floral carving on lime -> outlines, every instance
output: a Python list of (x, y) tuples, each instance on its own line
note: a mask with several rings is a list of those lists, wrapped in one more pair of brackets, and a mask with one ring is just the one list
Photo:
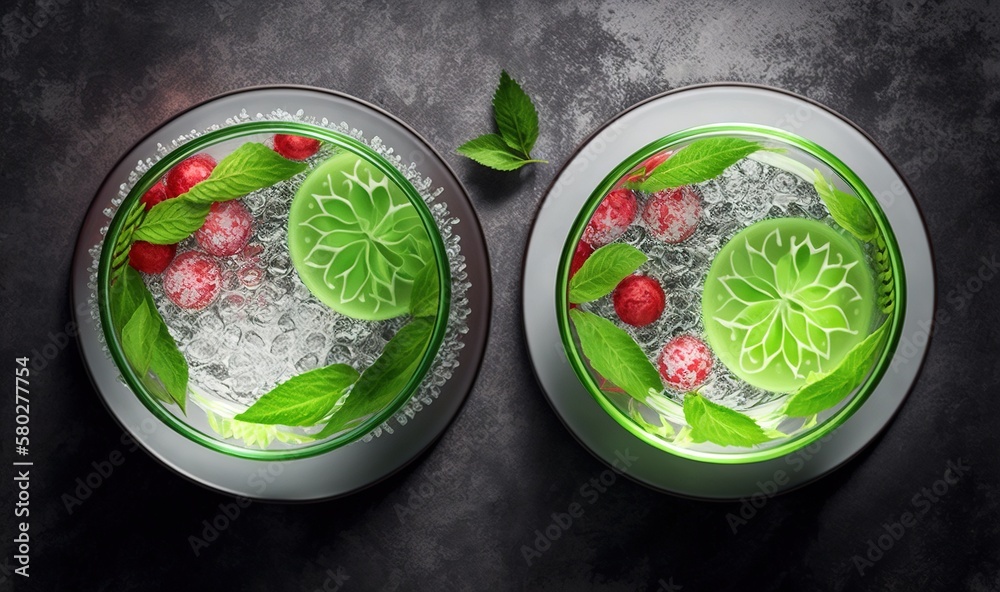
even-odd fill
[(339, 312), (365, 320), (377, 320), (398, 316), (407, 312), (414, 278), (431, 258), (429, 239), (416, 210), (396, 184), (370, 164), (350, 154), (341, 154), (320, 166), (300, 189), (292, 209), (289, 226), (290, 250), (303, 281), (324, 302)]
[(871, 315), (871, 278), (864, 268), (861, 251), (846, 238), (822, 223), (800, 219), (766, 220), (757, 232), (741, 233), (723, 250), (710, 271), (703, 304), (710, 340), (715, 326), (713, 347), (731, 369), (752, 384), (776, 390), (789, 390), (802, 383), (810, 372), (822, 373), (834, 367), (847, 350), (868, 334)]

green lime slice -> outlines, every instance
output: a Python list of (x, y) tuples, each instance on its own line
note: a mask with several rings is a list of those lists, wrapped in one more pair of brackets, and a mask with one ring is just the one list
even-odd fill
[(420, 270), (433, 260), (431, 244), (415, 206), (408, 200), (402, 189), (369, 162), (352, 153), (346, 152), (334, 156), (311, 172), (299, 188), (290, 208), (288, 235), (290, 257), (302, 281), (316, 297), (336, 311), (360, 320), (381, 320), (407, 313), (413, 281)]
[(741, 231), (724, 246), (714, 260), (705, 282), (702, 305), (707, 338), (716, 355), (735, 374), (752, 385), (774, 392), (790, 392), (803, 384), (811, 372), (821, 373), (834, 369), (848, 351), (870, 333), (875, 304), (873, 281), (863, 253), (855, 240), (818, 221), (800, 218), (781, 218), (761, 221)]

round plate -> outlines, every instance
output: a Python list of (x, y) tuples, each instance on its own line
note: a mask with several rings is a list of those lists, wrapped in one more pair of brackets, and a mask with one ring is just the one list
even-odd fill
[[(488, 255), (482, 231), (465, 190), (447, 164), (416, 132), (394, 117), (372, 105), (340, 93), (306, 87), (280, 86), (245, 89), (218, 96), (175, 116), (136, 144), (111, 170), (90, 207), (79, 236), (72, 266), (72, 298), (82, 356), (94, 385), (111, 414), (153, 456), (183, 476), (210, 488), (251, 498), (284, 501), (304, 501), (331, 498), (354, 492), (384, 479), (415, 459), (445, 431), (471, 390), (481, 364), (489, 331), (491, 296)], [(469, 330), (459, 357), (459, 364), (433, 404), (426, 405), (403, 424), (390, 420), (392, 429), (375, 438), (354, 443), (314, 457), (285, 461), (261, 461), (220, 454), (192, 441), (159, 422), (119, 378), (120, 373), (104, 349), (99, 321), (91, 317), (88, 285), (92, 258), (88, 250), (102, 241), (101, 228), (109, 223), (104, 211), (118, 194), (120, 181), (127, 178), (138, 160), (156, 153), (157, 144), (170, 145), (171, 141), (193, 130), (204, 129), (244, 110), (248, 113), (268, 113), (279, 109), (293, 114), (300, 109), (311, 116), (345, 123), (363, 132), (366, 138), (379, 137), (384, 145), (392, 147), (405, 163), (415, 163), (420, 173), (443, 191), (436, 196), (460, 222), (453, 229), (461, 237), (462, 253), (466, 258), (469, 287), (467, 294), (471, 313), (466, 320)]]
[[(862, 450), (889, 423), (912, 387), (925, 357), (934, 309), (934, 277), (930, 245), (921, 214), (902, 176), (873, 141), (846, 118), (812, 101), (781, 90), (742, 84), (714, 84), (687, 87), (656, 96), (625, 111), (588, 138), (558, 173), (540, 207), (530, 236), (523, 272), (524, 323), (529, 353), (540, 385), (557, 414), (575, 437), (598, 458), (639, 482), (658, 490), (690, 497), (722, 500), (777, 493), (801, 486), (837, 468)], [(565, 213), (580, 211), (591, 192), (612, 169), (638, 149), (666, 135), (691, 127), (731, 123), (760, 124), (798, 133), (832, 152), (859, 176), (877, 198), (897, 236), (903, 260), (905, 291), (908, 297), (899, 346), (890, 367), (868, 400), (838, 429), (805, 448), (779, 458), (749, 464), (713, 464), (682, 458), (652, 447), (631, 434), (604, 411), (576, 377), (566, 357), (557, 324), (555, 295), (559, 256), (574, 219)]]

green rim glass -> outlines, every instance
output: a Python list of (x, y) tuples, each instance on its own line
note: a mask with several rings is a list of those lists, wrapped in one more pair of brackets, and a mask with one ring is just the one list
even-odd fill
[[(620, 425), (645, 443), (676, 456), (715, 464), (746, 464), (778, 458), (801, 449), (830, 433), (849, 419), (867, 399), (886, 371), (899, 341), (906, 298), (904, 267), (895, 236), (884, 213), (873, 194), (850, 168), (833, 154), (813, 142), (795, 134), (776, 128), (738, 123), (725, 123), (685, 129), (652, 142), (634, 153), (611, 171), (592, 193), (574, 221), (561, 254), (555, 293), (558, 326), (564, 350), (576, 375), (600, 406)], [(783, 143), (798, 149), (825, 165), (842, 179), (867, 206), (874, 217), (887, 246), (895, 294), (895, 305), (885, 321), (890, 323), (887, 339), (869, 374), (846, 403), (822, 422), (773, 446), (760, 450), (740, 449), (730, 454), (686, 448), (662, 439), (648, 431), (623, 411), (602, 392), (587, 367), (585, 359), (574, 338), (569, 319), (568, 289), (571, 263), (576, 246), (582, 238), (585, 228), (603, 199), (619, 180), (653, 155), (685, 142), (706, 137), (736, 135), (744, 138)]]
[[(450, 308), (451, 274), (447, 253), (433, 216), (417, 190), (395, 167), (367, 145), (351, 137), (317, 125), (288, 121), (261, 121), (238, 124), (208, 132), (182, 145), (160, 159), (135, 184), (116, 212), (105, 237), (98, 270), (98, 305), (103, 333), (111, 355), (128, 386), (157, 418), (185, 437), (215, 451), (242, 458), (273, 461), (297, 459), (321, 454), (355, 441), (386, 421), (408, 401), (423, 381), (434, 360), (445, 335)], [(114, 247), (124, 228), (136, 221), (135, 214), (142, 205), (139, 200), (170, 168), (186, 158), (212, 145), (256, 134), (277, 134), (302, 136), (322, 141), (356, 154), (372, 164), (400, 188), (415, 208), (431, 243), (435, 262), (439, 271), (439, 303), (431, 338), (415, 371), (405, 386), (390, 404), (354, 428), (324, 440), (294, 448), (273, 450), (244, 448), (204, 433), (168, 410), (144, 386), (126, 359), (112, 321), (109, 293), (112, 267), (122, 264), (121, 255), (114, 261)]]

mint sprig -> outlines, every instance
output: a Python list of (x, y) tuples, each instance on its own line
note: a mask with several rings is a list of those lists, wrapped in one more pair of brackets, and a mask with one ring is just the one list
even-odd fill
[(793, 417), (808, 417), (834, 406), (862, 382), (869, 372), (873, 359), (878, 352), (886, 333), (888, 322), (884, 322), (878, 329), (852, 348), (839, 364), (832, 371), (822, 374), (810, 373), (804, 385), (798, 389), (787, 402), (784, 413)]
[(423, 268), (415, 278), (411, 294), (410, 312), (414, 319), (400, 330), (387, 344), (381, 356), (362, 374), (347, 365), (337, 364), (313, 370), (296, 376), (280, 384), (259, 399), (245, 411), (232, 418), (238, 421), (262, 424), (293, 426), (311, 426), (319, 424), (332, 411), (348, 388), (352, 388), (349, 395), (320, 432), (310, 437), (322, 439), (354, 425), (389, 404), (414, 373), (432, 332), (440, 295), (437, 266), (432, 264)]
[(639, 346), (630, 335), (610, 321), (594, 314), (573, 308), (569, 313), (576, 330), (583, 351), (595, 371), (631, 396), (640, 401), (645, 401), (650, 391), (659, 392), (664, 389), (658, 372)]
[(750, 447), (772, 439), (753, 419), (737, 411), (711, 401), (696, 393), (687, 393), (684, 398), (683, 409), (685, 419), (691, 428), (690, 435), (693, 442), (703, 442), (708, 441), (723, 446), (733, 446)]
[(631, 245), (616, 243), (601, 247), (595, 251), (591, 255), (571, 279), (569, 285), (569, 302), (576, 304), (597, 300), (613, 291), (622, 280), (648, 261), (648, 257)]
[(488, 167), (503, 171), (515, 170), (529, 163), (544, 163), (548, 161), (532, 158), (531, 153), (538, 136), (538, 117), (536, 108), (530, 98), (519, 85), (506, 71), (502, 71), (499, 84), (493, 98), (494, 119), (499, 133), (482, 135), (467, 142), (457, 148), (456, 152)]
[(699, 183), (712, 179), (740, 160), (759, 150), (770, 150), (759, 143), (733, 137), (709, 137), (696, 140), (679, 150), (654, 169), (644, 180), (626, 184), (631, 188), (650, 193), (666, 189)]
[(278, 385), (260, 398), (245, 411), (235, 416), (235, 420), (263, 424), (294, 426), (313, 426), (322, 420), (333, 408), (349, 387), (357, 381), (359, 374), (354, 368), (344, 364), (334, 364), (297, 375)]
[(406, 325), (387, 343), (381, 355), (361, 375), (342, 406), (336, 411), (322, 430), (313, 437), (322, 439), (355, 426), (368, 417), (389, 405), (405, 386), (415, 372), (432, 334), (434, 325), (433, 319), (417, 318)]
[(156, 244), (173, 244), (185, 239), (202, 226), (208, 214), (212, 203), (237, 199), (251, 192), (268, 187), (304, 171), (307, 167), (306, 163), (288, 160), (260, 143), (248, 142), (239, 147), (220, 161), (208, 178), (193, 186), (188, 192), (173, 199), (166, 200), (151, 208), (134, 233), (134, 238)]

